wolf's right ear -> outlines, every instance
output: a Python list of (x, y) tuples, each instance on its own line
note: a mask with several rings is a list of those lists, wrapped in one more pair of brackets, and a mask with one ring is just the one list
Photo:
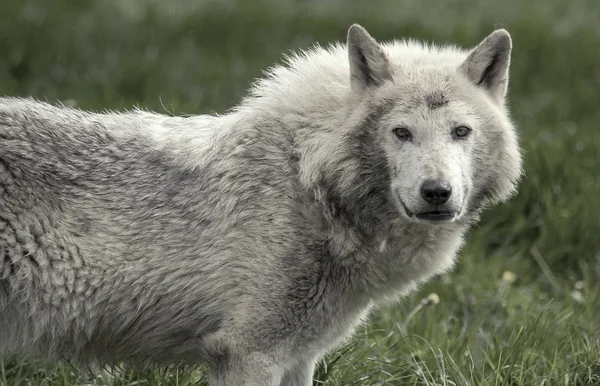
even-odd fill
[(355, 92), (360, 92), (368, 87), (379, 86), (387, 80), (392, 79), (388, 57), (379, 44), (370, 35), (363, 27), (357, 24), (353, 24), (348, 30), (347, 41), (348, 52), (350, 68), (351, 86)]
[(475, 84), (483, 88), (499, 103), (503, 103), (508, 87), (509, 69), (512, 46), (512, 41), (508, 32), (502, 28), (493, 32), (487, 37), (476, 47), (471, 52), (467, 58), (460, 67), (460, 71)]

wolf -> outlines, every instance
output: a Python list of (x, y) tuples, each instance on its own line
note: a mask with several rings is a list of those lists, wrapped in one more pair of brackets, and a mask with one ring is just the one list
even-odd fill
[(208, 364), (211, 385), (310, 385), (317, 360), (348, 338), (373, 307), (398, 299), (432, 276), (451, 269), (466, 232), (487, 206), (505, 201), (515, 193), (523, 169), (518, 135), (506, 105), (512, 42), (507, 30), (495, 30), (474, 48), (435, 46), (408, 39), (379, 43), (362, 27), (355, 24), (348, 29), (347, 41), (294, 54), (256, 81), (240, 104), (222, 115), (172, 116), (140, 110), (121, 112), (90, 112), (26, 98), (4, 97), (0, 99), (0, 345), (3, 354), (54, 360), (64, 358), (109, 366), (122, 361), (137, 365)]

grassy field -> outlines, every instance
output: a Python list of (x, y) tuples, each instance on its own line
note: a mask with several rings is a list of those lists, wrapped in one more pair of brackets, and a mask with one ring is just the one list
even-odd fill
[[(403, 36), (473, 46), (496, 27), (506, 27), (513, 36), (514, 45), (509, 102), (520, 131), (525, 154), (526, 175), (518, 195), (509, 204), (487, 211), (480, 225), (471, 232), (456, 270), (427, 284), (419, 292), (396, 305), (377, 311), (349, 344), (328, 356), (317, 371), (315, 385), (600, 385), (600, 121), (600, 4), (595, 0), (472, 1), (468, 0), (340, 1), (247, 0), (211, 2), (196, 0), (161, 1), (107, 0), (1, 0), (0, 5), (0, 94), (31, 96), (90, 109), (126, 109), (135, 105), (172, 114), (222, 112), (238, 102), (253, 79), (287, 51), (343, 39), (351, 22), (362, 22), (379, 41)], [(136, 372), (125, 368), (92, 376), (62, 363), (53, 368), (0, 357), (0, 385), (204, 385), (206, 380), (204, 369), (166, 369)]]

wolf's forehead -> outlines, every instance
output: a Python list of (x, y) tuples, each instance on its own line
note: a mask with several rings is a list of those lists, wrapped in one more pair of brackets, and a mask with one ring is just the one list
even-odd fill
[(443, 90), (438, 89), (436, 90), (432, 90), (429, 92), (425, 92), (423, 98), (423, 104), (428, 108), (432, 110), (443, 107), (447, 105), (449, 101), (448, 93)]
[(388, 90), (390, 98), (398, 101), (407, 108), (411, 109), (422, 108), (426, 108), (430, 110), (435, 110), (443, 108), (447, 106), (458, 98), (454, 84), (456, 77), (456, 70), (449, 68), (420, 68), (403, 74), (399, 74), (394, 80), (392, 87)]
[(443, 109), (453, 102), (457, 101), (457, 97), (449, 85), (441, 83), (424, 85), (422, 84), (412, 84), (407, 82), (403, 84), (398, 85), (389, 90), (383, 98), (386, 103), (395, 109), (410, 111), (426, 109), (427, 110), (436, 110)]

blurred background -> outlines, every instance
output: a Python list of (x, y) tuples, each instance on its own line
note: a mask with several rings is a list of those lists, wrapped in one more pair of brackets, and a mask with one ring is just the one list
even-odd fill
[[(600, 175), (600, 3), (596, 0), (531, 0), (527, 1), (417, 0), (390, 1), (292, 0), (0, 0), (0, 95), (27, 96), (98, 111), (128, 109), (137, 106), (171, 115), (222, 112), (238, 103), (252, 81), (289, 51), (345, 40), (347, 28), (354, 22), (362, 23), (378, 41), (399, 38), (414, 38), (473, 47), (495, 28), (507, 28), (514, 41), (508, 102), (523, 143), (526, 173), (517, 196), (507, 204), (487, 211), (478, 227), (471, 232), (456, 270), (434, 280), (408, 299), (377, 311), (349, 343), (327, 357), (317, 371), (315, 385), (600, 385)], [(57, 385), (94, 384), (202, 385), (206, 380), (204, 369), (132, 370), (124, 367), (118, 371), (85, 374), (61, 363), (57, 368), (3, 358), (0, 362), (0, 385), (34, 384)]]

